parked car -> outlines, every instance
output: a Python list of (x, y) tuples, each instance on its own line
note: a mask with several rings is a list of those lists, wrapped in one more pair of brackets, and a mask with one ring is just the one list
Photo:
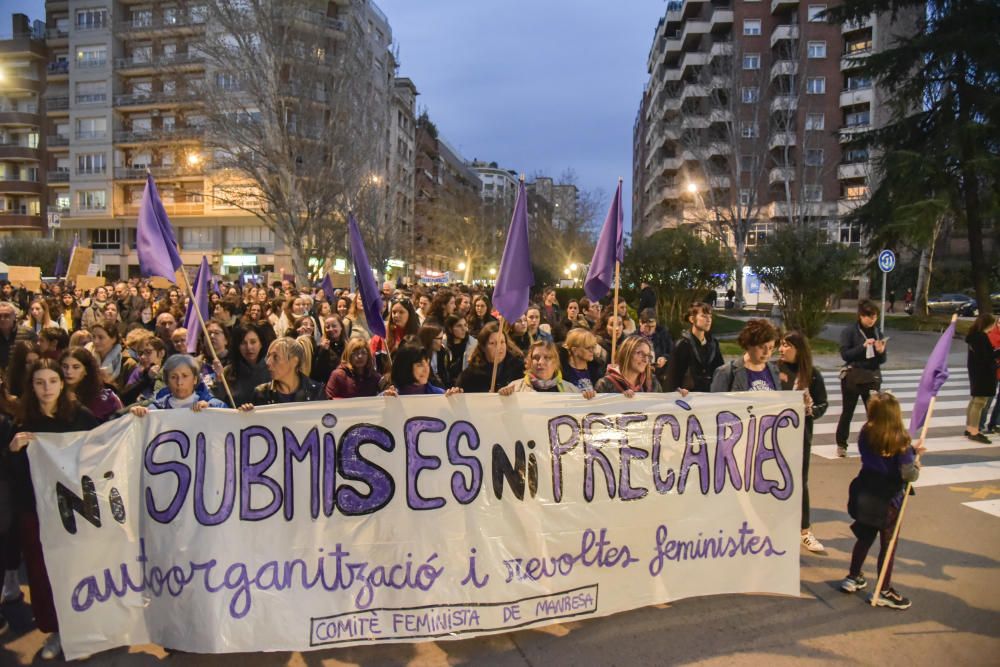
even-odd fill
[(966, 295), (957, 293), (949, 293), (929, 297), (928, 302), (928, 308), (931, 313), (942, 313), (946, 314), (957, 313), (961, 316), (968, 316), (975, 317), (979, 314), (978, 304), (975, 299)]

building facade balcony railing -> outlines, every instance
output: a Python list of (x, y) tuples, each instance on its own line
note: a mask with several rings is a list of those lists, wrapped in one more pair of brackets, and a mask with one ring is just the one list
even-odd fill
[(60, 28), (49, 28), (46, 32), (46, 37), (51, 40), (58, 39), (63, 39), (68, 38), (69, 33), (68, 30)]
[(771, 185), (795, 180), (795, 171), (794, 167), (774, 167), (769, 172), (769, 184)]
[(163, 128), (136, 130), (123, 130), (115, 132), (114, 139), (116, 143), (141, 143), (163, 141), (174, 141), (199, 138), (204, 134), (203, 128), (193, 127), (172, 127)]
[(51, 111), (56, 110), (68, 110), (69, 106), (69, 99), (68, 95), (63, 97), (55, 97), (47, 98), (45, 103), (47, 110)]
[(107, 58), (89, 58), (85, 59), (79, 59), (75, 61), (75, 68), (79, 70), (92, 69), (98, 69), (106, 67), (108, 63)]
[(799, 39), (799, 29), (798, 25), (784, 24), (775, 26), (772, 32), (770, 40), (770, 45), (773, 49), (779, 42), (787, 40), (793, 41)]
[(69, 136), (59, 135), (53, 135), (46, 138), (46, 144), (49, 148), (63, 146), (68, 146), (70, 142)]
[(22, 213), (7, 211), (0, 211), (0, 229), (21, 228), (28, 228), (42, 230), (46, 227), (44, 220), (41, 215)]
[(14, 143), (9, 144), (0, 144), (0, 159), (23, 160), (31, 160), (36, 161), (40, 159), (40, 152), (37, 147), (27, 146)]
[(69, 61), (58, 61), (56, 62), (47, 63), (46, 69), (47, 73), (50, 77), (62, 74), (68, 74), (69, 70)]
[[(178, 203), (170, 202), (163, 202), (164, 209), (169, 216), (203, 215), (205, 208), (203, 202), (182, 202)], [(137, 202), (123, 204), (115, 215), (130, 216), (137, 216), (141, 205)]]
[(184, 91), (180, 92), (162, 92), (136, 93), (124, 94), (115, 96), (114, 103), (116, 107), (136, 106), (163, 103), (170, 103), (190, 101), (197, 99), (197, 93), (194, 91)]
[(192, 15), (185, 15), (177, 14), (152, 18), (142, 17), (120, 22), (116, 26), (116, 32), (123, 34), (144, 33), (154, 31), (204, 27), (205, 23), (205, 16), (196, 13)]
[(95, 105), (107, 103), (108, 97), (106, 93), (97, 93), (99, 94), (77, 95), (74, 102), (78, 105)]
[(116, 60), (116, 69), (123, 70), (157, 68), (183, 65), (190, 64), (202, 64), (206, 61), (204, 55), (195, 53), (177, 53), (173, 54), (163, 54), (156, 56), (144, 57), (146, 56), (120, 58)]
[(59, 170), (55, 171), (49, 171), (47, 174), (47, 183), (58, 183), (69, 182), (70, 178), (70, 172), (66, 170)]
[(0, 192), (4, 193), (26, 195), (37, 195), (41, 194), (42, 188), (42, 184), (36, 181), (22, 180), (7, 180), (0, 177)]
[(203, 175), (204, 170), (201, 165), (190, 166), (185, 164), (183, 165), (164, 165), (145, 167), (117, 167), (113, 170), (115, 179), (124, 180), (144, 180), (148, 171), (155, 178), (188, 177), (194, 177)]
[(81, 130), (76, 132), (76, 139), (81, 140), (88, 141), (104, 139), (108, 136), (106, 130)]
[(770, 6), (772, 15), (774, 14), (796, 8), (799, 4), (799, 0), (772, 0)]

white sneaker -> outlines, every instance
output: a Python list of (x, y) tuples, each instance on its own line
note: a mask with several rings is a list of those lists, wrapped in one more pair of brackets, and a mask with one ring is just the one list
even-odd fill
[(62, 654), (62, 650), (60, 636), (58, 632), (56, 632), (49, 635), (44, 644), (39, 654), (40, 657), (44, 660), (51, 660), (57, 658)]
[(801, 534), (801, 539), (802, 545), (806, 547), (811, 552), (823, 552), (825, 549), (823, 545), (818, 541), (811, 531)]
[(4, 604), (17, 601), (21, 599), (23, 595), (20, 586), (18, 574), (17, 570), (6, 570), (4, 576), (2, 594), (0, 594), (0, 601)]

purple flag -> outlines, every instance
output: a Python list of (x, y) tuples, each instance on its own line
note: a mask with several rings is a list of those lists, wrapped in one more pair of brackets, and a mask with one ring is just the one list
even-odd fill
[(140, 206), (137, 223), (137, 251), (141, 275), (145, 277), (160, 276), (172, 282), (176, 279), (175, 274), (183, 265), (178, 253), (176, 241), (168, 218), (151, 175), (147, 173), (147, 180)]
[(245, 274), (241, 271), (237, 280), (237, 285), (241, 293), (242, 293), (246, 283), (246, 279)]
[(335, 293), (335, 289), (330, 276), (327, 272), (320, 286), (325, 295), (327, 301), (332, 303)]
[(382, 300), (372, 272), (358, 225), (353, 213), (349, 213), (348, 221), (351, 250), (355, 275), (362, 300), (368, 328), (371, 333), (386, 338), (385, 324), (381, 317), (382, 307)]
[(193, 353), (197, 351), (198, 340), (201, 333), (201, 324), (193, 308), (197, 307), (201, 312), (203, 318), (207, 321), (209, 317), (208, 307), (209, 303), (208, 298), (211, 270), (208, 264), (207, 257), (203, 257), (192, 288), (194, 293), (194, 300), (190, 303), (184, 318), (184, 326), (187, 330), (186, 348), (188, 353)]
[(534, 277), (531, 265), (528, 228), (527, 197), (524, 183), (522, 179), (519, 189), (493, 295), (494, 307), (508, 322), (515, 321), (523, 315), (529, 304), (530, 290), (534, 283)]
[(622, 198), (622, 181), (619, 180), (617, 190), (611, 204), (599, 238), (587, 276), (584, 283), (585, 294), (592, 301), (597, 301), (606, 296), (613, 286), (616, 262), (623, 262), (623, 221)]
[(57, 253), (57, 256), (53, 276), (57, 278), (62, 277), (65, 270), (64, 261), (62, 252), (60, 247)]
[(953, 321), (940, 337), (933, 350), (923, 371), (912, 410), (909, 431), (912, 438), (918, 438), (925, 421), (929, 405), (932, 397), (936, 396), (949, 377), (948, 366), (948, 358), (957, 323)]

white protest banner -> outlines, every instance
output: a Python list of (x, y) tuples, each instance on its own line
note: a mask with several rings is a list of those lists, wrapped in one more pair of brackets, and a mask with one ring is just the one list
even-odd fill
[(170, 410), (119, 419), (86, 434), (43, 435), (28, 447), (45, 550), (66, 657), (71, 659), (121, 645), (152, 643), (193, 652), (284, 651), (361, 643), (459, 638), (603, 615), (692, 596), (749, 592), (798, 595), (803, 412), (800, 392), (758, 392), (745, 394), (602, 396), (588, 402), (578, 395), (543, 394), (431, 396), (345, 400), (258, 409), (254, 412)]

